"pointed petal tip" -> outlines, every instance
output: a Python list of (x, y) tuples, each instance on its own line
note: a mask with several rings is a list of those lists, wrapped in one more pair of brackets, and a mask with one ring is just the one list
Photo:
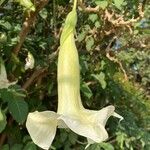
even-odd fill
[(87, 144), (85, 148), (85, 150), (91, 145), (89, 144)]
[(119, 118), (119, 124), (124, 118), (123, 117), (115, 112), (114, 112), (113, 116)]

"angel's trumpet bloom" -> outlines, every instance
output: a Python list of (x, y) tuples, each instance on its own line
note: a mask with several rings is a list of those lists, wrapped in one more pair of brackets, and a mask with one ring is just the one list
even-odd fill
[(50, 146), (55, 136), (57, 126), (63, 128), (69, 128), (76, 133), (87, 138), (88, 140), (88, 145), (96, 142), (98, 143), (103, 141), (107, 139), (108, 137), (107, 131), (105, 129), (105, 125), (109, 117), (113, 115), (121, 119), (123, 118), (114, 112), (114, 106), (109, 106), (97, 111), (85, 109), (82, 104), (80, 97), (80, 82), (79, 61), (78, 54), (75, 43), (74, 34), (75, 27), (77, 18), (77, 14), (74, 8), (68, 15), (65, 24), (61, 37), (60, 42), (60, 48), (58, 62), (58, 108), (57, 113), (51, 111), (37, 112), (29, 113), (26, 124), (28, 130), (31, 137), (35, 144), (39, 146), (44, 149), (49, 149)]
[(12, 82), (10, 83), (7, 78), (7, 75), (4, 63), (1, 57), (0, 60), (0, 89), (7, 88), (11, 85), (12, 85), (16, 84), (16, 80), (15, 82)]

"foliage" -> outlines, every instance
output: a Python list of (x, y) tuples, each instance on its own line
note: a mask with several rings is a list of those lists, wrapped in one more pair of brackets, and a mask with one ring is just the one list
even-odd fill
[[(116, 106), (116, 111), (124, 117), (124, 120), (118, 123), (118, 119), (110, 118), (106, 126), (110, 136), (108, 140), (102, 143), (91, 145), (87, 150), (127, 150), (148, 150), (150, 146), (150, 135), (149, 131), (150, 127), (150, 66), (149, 68), (150, 60), (150, 3), (146, 0), (139, 1), (135, 0), (85, 0), (83, 3), (79, 1), (78, 18), (78, 24), (76, 29), (77, 37), (76, 45), (79, 51), (81, 74), (81, 93), (83, 104), (86, 108), (97, 110), (107, 105), (112, 104)], [(1, 133), (0, 140), (0, 145), (2, 150), (37, 150), (39, 149), (31, 140), (25, 127), (25, 122), (28, 112), (39, 110), (52, 110), (56, 111), (57, 107), (57, 53), (59, 49), (59, 40), (62, 26), (63, 26), (65, 17), (71, 9), (71, 3), (67, 0), (56, 0), (44, 2), (39, 1), (39, 6), (36, 0), (30, 3), (31, 7), (17, 1), (5, 0), (0, 1), (0, 56), (4, 60), (9, 82), (18, 81), (16, 85), (9, 86), (7, 89), (0, 89), (0, 129)], [(59, 129), (51, 149), (80, 150), (84, 149), (86, 142), (86, 138), (75, 135), (72, 131)], [(30, 65), (30, 62), (34, 62), (31, 67), (25, 68), (26, 64)], [(29, 22), (29, 27), (24, 25)], [(27, 57), (30, 53), (32, 57)], [(18, 46), (22, 42), (21, 47)], [(128, 80), (125, 77), (127, 74)]]

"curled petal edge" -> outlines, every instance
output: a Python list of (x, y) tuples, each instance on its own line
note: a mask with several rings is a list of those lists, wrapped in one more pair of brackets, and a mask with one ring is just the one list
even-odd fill
[(51, 145), (52, 142), (55, 136), (57, 127), (57, 119), (59, 115), (54, 112), (50, 111), (46, 111), (42, 112), (34, 111), (36, 112), (29, 113), (28, 117), (27, 118), (26, 126), (29, 133), (34, 143), (40, 147), (46, 150), (48, 150)]

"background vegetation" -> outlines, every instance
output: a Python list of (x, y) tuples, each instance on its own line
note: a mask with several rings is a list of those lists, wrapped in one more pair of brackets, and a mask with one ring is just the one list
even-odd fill
[[(98, 110), (105, 106), (112, 104), (116, 107), (116, 112), (123, 116), (124, 120), (120, 124), (116, 118), (111, 117), (107, 123), (106, 127), (109, 134), (109, 139), (105, 142), (98, 144), (91, 145), (88, 150), (150, 150), (150, 55), (150, 2), (147, 0), (78, 0), (78, 24), (76, 30), (76, 42), (80, 58), (81, 72), (81, 93), (83, 104), (86, 108)], [(56, 111), (57, 107), (57, 56), (59, 49), (59, 40), (65, 17), (71, 9), (71, 1), (67, 0), (33, 0), (33, 5), (23, 2), (23, 0), (0, 0), (0, 56), (4, 60), (9, 82), (18, 81), (16, 85), (13, 85), (6, 89), (0, 89), (0, 150), (40, 150), (32, 141), (25, 127), (25, 122), (28, 112), (38, 110), (49, 110)], [(59, 129), (52, 145), (52, 149), (77, 150), (83, 150), (86, 144), (86, 139), (77, 135), (71, 131)], [(35, 65), (27, 67), (28, 62)]]

